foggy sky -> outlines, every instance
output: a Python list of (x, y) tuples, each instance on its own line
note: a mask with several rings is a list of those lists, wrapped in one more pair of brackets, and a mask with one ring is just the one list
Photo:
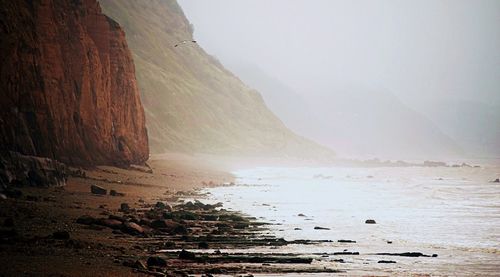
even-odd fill
[(498, 106), (500, 101), (500, 0), (403, 1), (382, 0), (378, 1), (282, 0), (178, 0), (195, 29), (194, 36), (205, 50), (227, 64), (242, 62), (257, 65), (304, 96), (310, 93), (328, 93), (334, 84), (350, 83), (387, 89), (411, 106), (412, 102), (447, 98), (473, 100)]

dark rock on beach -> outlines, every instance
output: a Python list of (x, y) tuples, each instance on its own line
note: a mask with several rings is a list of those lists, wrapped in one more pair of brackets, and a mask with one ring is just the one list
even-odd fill
[(183, 249), (180, 253), (179, 251), (179, 259), (181, 259), (194, 260), (196, 257), (195, 253), (187, 251)]
[(152, 256), (147, 259), (147, 265), (150, 267), (166, 267), (167, 265), (167, 261), (164, 259), (160, 257), (156, 256)]
[(113, 229), (120, 229), (122, 226), (122, 222), (118, 220), (114, 219), (100, 219), (96, 222), (96, 224), (100, 225)]
[(338, 240), (337, 242), (342, 243), (356, 243), (356, 241), (352, 240), (346, 240), (340, 239), (342, 240)]
[(365, 224), (376, 224), (376, 221), (372, 219), (367, 219), (365, 222)]
[(110, 190), (110, 196), (114, 196), (121, 197), (125, 196), (125, 194), (120, 192), (118, 192), (115, 190)]
[(144, 233), (144, 229), (139, 225), (135, 223), (131, 222), (125, 222), (122, 227), (121, 230), (125, 233), (132, 235), (137, 235), (142, 234)]
[(330, 230), (330, 228), (323, 227), (317, 226), (313, 228), (316, 230)]
[(0, 151), (0, 184), (8, 185), (40, 187), (61, 186), (65, 186), (68, 174), (68, 170), (66, 165), (55, 160), (47, 158), (23, 155), (19, 153), (10, 151)]
[(437, 257), (437, 254), (430, 255), (424, 254), (420, 252), (404, 252), (402, 253), (377, 253), (376, 255), (396, 256), (409, 257)]
[(104, 188), (97, 185), (91, 185), (90, 189), (91, 191), (91, 193), (98, 195), (105, 195), (107, 194), (107, 190)]
[(120, 207), (120, 211), (126, 213), (130, 212), (131, 208), (130, 210), (130, 207), (128, 203), (121, 203)]
[(379, 260), (378, 263), (387, 263), (385, 264), (390, 263), (396, 263), (396, 261), (388, 260)]

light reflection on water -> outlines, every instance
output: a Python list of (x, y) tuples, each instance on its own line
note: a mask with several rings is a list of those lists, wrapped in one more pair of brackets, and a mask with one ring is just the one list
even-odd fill
[[(495, 275), (500, 271), (500, 184), (488, 182), (498, 176), (499, 168), (380, 168), (376, 169), (342, 168), (258, 168), (235, 172), (240, 185), (207, 189), (211, 192), (211, 200), (224, 202), (225, 207), (240, 211), (272, 223), (271, 233), (289, 240), (298, 239), (332, 240), (336, 242), (313, 246), (291, 245), (278, 250), (283, 252), (312, 253), (333, 252), (345, 250), (361, 252), (360, 256), (342, 257), (352, 263), (328, 265), (362, 274), (373, 270), (390, 274), (405, 272), (462, 275), (484, 274)], [(367, 255), (375, 252), (422, 252), (426, 254), (438, 254), (439, 258), (410, 258)], [(376, 264), (381, 259), (396, 260), (397, 264)], [(340, 239), (356, 240), (357, 244), (346, 244), (336, 243)], [(374, 225), (365, 224), (365, 219), (374, 219), (378, 223)], [(315, 226), (330, 228), (330, 230), (314, 230)], [(329, 259), (325, 258), (323, 262), (328, 263)], [(331, 256), (330, 260), (338, 257)], [(297, 214), (307, 215), (302, 217)]]

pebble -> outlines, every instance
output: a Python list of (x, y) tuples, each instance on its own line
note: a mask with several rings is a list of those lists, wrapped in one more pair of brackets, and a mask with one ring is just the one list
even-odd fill
[(105, 195), (107, 194), (107, 190), (104, 188), (97, 185), (91, 185), (90, 189), (91, 191), (91, 193), (99, 195)]

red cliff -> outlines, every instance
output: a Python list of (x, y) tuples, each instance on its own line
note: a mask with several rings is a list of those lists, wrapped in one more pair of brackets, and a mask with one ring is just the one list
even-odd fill
[(104, 164), (125, 165), (144, 162), (148, 157), (148, 143), (144, 113), (137, 85), (132, 57), (127, 45), (124, 32), (116, 22), (102, 14), (99, 4), (94, 0), (0, 0), (0, 150), (16, 151), (25, 155), (44, 156), (75, 165), (95, 165)]

